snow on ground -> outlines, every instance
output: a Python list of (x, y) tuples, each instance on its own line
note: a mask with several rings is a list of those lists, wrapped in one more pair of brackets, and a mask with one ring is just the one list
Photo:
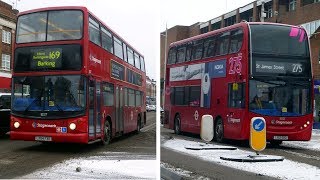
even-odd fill
[[(133, 155), (129, 156), (123, 160), (121, 159), (127, 154), (123, 153), (110, 155), (111, 159), (107, 156), (94, 156), (83, 158), (67, 160), (61, 163), (52, 166), (47, 168), (41, 169), (31, 174), (29, 174), (18, 178), (25, 179), (37, 179), (41, 178), (52, 179), (156, 179), (156, 170), (158, 167), (156, 159), (151, 159), (146, 156), (141, 156)], [(79, 167), (81, 168), (80, 172), (75, 171)], [(149, 159), (142, 159), (146, 157)]]
[(179, 168), (177, 168), (167, 163), (161, 162), (160, 165), (160, 167), (164, 168), (175, 173), (176, 175), (177, 173), (180, 177), (185, 178), (197, 180), (211, 180), (207, 177), (206, 177), (199, 175), (195, 175), (193, 172), (189, 171)]
[(306, 164), (292, 161), (288, 160), (277, 162), (256, 162), (252, 163), (244, 162), (237, 162), (221, 160), (219, 156), (237, 156), (241, 157), (249, 155), (256, 155), (250, 151), (238, 150), (192, 150), (188, 150), (184, 148), (187, 146), (199, 146), (199, 143), (197, 142), (190, 141), (178, 139), (173, 139), (165, 142), (162, 146), (169, 148), (182, 153), (197, 157), (205, 161), (210, 161), (226, 166), (242, 170), (273, 177), (283, 179), (320, 179), (320, 168)]
[(298, 148), (304, 149), (308, 149), (318, 151), (320, 151), (320, 129), (313, 129), (312, 133), (312, 137), (310, 141), (284, 141), (282, 145), (282, 146)]
[(165, 163), (161, 162), (160, 167), (162, 167), (174, 172), (179, 175), (182, 176), (190, 178), (192, 173), (192, 172), (179, 168), (177, 168), (167, 163)]

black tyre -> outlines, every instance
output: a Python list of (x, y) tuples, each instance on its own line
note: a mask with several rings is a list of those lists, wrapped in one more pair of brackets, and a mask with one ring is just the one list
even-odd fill
[(105, 121), (104, 126), (104, 136), (102, 142), (105, 146), (106, 145), (110, 144), (111, 140), (112, 133), (111, 128), (110, 122), (109, 121)]
[(270, 143), (272, 147), (276, 147), (280, 146), (281, 143), (282, 145), (282, 141), (280, 140), (274, 140), (270, 141)]
[(214, 133), (214, 140), (218, 142), (223, 142), (224, 138), (224, 132), (222, 119), (217, 119), (217, 120), (214, 131), (215, 135)]
[(176, 115), (174, 122), (174, 130), (175, 134), (181, 134), (181, 122), (180, 115)]

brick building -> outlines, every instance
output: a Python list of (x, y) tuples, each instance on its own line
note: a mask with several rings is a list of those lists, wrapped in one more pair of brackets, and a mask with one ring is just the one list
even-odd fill
[(12, 56), (12, 52), (14, 41), (15, 30), (18, 11), (13, 9), (12, 10), (12, 6), (2, 1), (0, 1), (0, 40), (1, 38), (0, 47), (0, 54), (1, 59), (0, 64), (1, 62), (0, 73), (0, 92), (2, 91), (6, 91), (10, 89), (11, 79), (11, 68)]
[(161, 72), (161, 95), (163, 90), (163, 86), (165, 79), (165, 55), (168, 51), (168, 46), (173, 42), (211, 31), (237, 23), (243, 20), (250, 21), (256, 21), (275, 22), (296, 25), (300, 25), (306, 28), (310, 41), (312, 57), (312, 63), (314, 72), (316, 100), (317, 103), (316, 108), (320, 107), (320, 29), (320, 0), (258, 0), (244, 6), (222, 15), (218, 17), (214, 17), (206, 22), (196, 23), (190, 26), (175, 26), (167, 30), (167, 36), (165, 31), (160, 34), (160, 48), (161, 56), (160, 54)]
[(146, 101), (147, 104), (151, 104), (155, 105), (156, 103), (156, 80), (155, 82), (152, 78), (151, 80), (147, 75), (146, 82), (146, 93), (147, 101), (146, 99), (147, 103)]

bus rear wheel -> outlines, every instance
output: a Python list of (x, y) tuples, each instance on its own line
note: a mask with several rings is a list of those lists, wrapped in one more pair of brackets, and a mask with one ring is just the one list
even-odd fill
[(174, 130), (175, 134), (181, 134), (181, 122), (180, 115), (176, 115), (174, 122)]
[(214, 136), (214, 140), (220, 143), (223, 142), (224, 138), (224, 132), (222, 119), (217, 119), (217, 120), (214, 131), (215, 132)]
[(110, 122), (106, 120), (104, 124), (104, 136), (102, 142), (105, 146), (106, 145), (110, 144), (111, 140), (111, 127)]

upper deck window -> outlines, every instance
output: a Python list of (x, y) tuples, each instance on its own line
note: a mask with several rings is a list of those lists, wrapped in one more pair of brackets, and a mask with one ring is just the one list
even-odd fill
[(119, 38), (114, 37), (114, 52), (115, 50), (114, 54), (121, 59), (123, 59), (123, 49), (121, 40), (117, 39)]
[(135, 59), (135, 67), (139, 69), (141, 69), (140, 65), (140, 61), (139, 56), (135, 51), (135, 57), (134, 55)]
[(308, 43), (307, 39), (307, 35), (303, 29), (294, 27), (287, 26), (273, 25), (250, 25), (252, 41), (252, 52), (254, 53), (263, 54), (284, 55), (297, 56), (301, 56), (308, 57), (309, 55)]
[(89, 35), (90, 41), (91, 41), (96, 44), (100, 46), (101, 44), (100, 36), (99, 23), (91, 18), (89, 18)]
[(102, 47), (112, 53), (113, 53), (113, 48), (112, 35), (106, 28), (102, 27), (101, 27), (102, 43)]
[(58, 11), (49, 11), (39, 12), (23, 15), (18, 18), (16, 40), (17, 43), (40, 42), (45, 41), (66, 40), (70, 40), (81, 39), (82, 35), (83, 27), (83, 15), (81, 11), (75, 10), (60, 10)]
[(145, 65), (144, 58), (140, 56), (141, 65), (141, 69), (144, 73), (145, 71)]
[(134, 65), (134, 57), (133, 50), (128, 47), (127, 46), (127, 51), (128, 63), (131, 63), (129, 64)]

